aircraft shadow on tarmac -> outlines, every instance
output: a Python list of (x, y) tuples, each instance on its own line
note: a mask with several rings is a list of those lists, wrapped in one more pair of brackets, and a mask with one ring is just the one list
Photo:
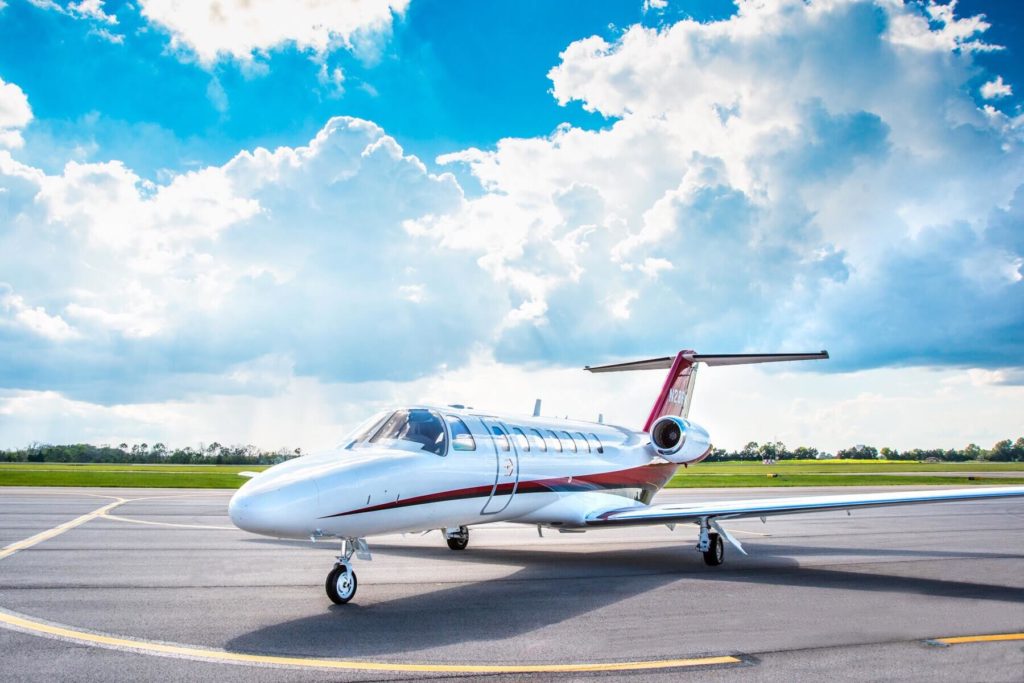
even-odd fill
[[(451, 560), (453, 581), (459, 581), (458, 568), (461, 563), (519, 565), (524, 567), (508, 577), (449, 585), (434, 591), (429, 580), (401, 590), (399, 597), (371, 603), (373, 584), (361, 585), (361, 595), (350, 605), (325, 607), (321, 613), (260, 628), (232, 639), (224, 646), (231, 651), (360, 658), (401, 654), (480, 641), (501, 641), (573, 619), (678, 582), (681, 597), (671, 607), (685, 615), (688, 603), (704, 602), (716, 582), (839, 589), (846, 591), (894, 592), (949, 598), (1024, 603), (1024, 589), (958, 580), (903, 576), (841, 569), (799, 566), (798, 556), (831, 551), (843, 555), (858, 554), (853, 550), (774, 545), (738, 562), (734, 552), (728, 566), (716, 568), (704, 567), (688, 543), (677, 546), (598, 551), (479, 548), (453, 555), (447, 548), (378, 544), (372, 547), (385, 562), (388, 555)], [(1022, 557), (1011, 554), (888, 550), (862, 551), (873, 556), (1003, 559)], [(431, 574), (439, 573), (434, 563)]]

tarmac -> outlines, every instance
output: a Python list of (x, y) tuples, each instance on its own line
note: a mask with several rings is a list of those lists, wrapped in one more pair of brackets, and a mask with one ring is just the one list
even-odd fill
[[(490, 679), (772, 681), (808, 680), (1024, 681), (1024, 500), (1013, 499), (811, 514), (724, 523), (742, 541), (749, 556), (728, 547), (725, 566), (706, 567), (695, 549), (696, 527), (648, 527), (563, 534), (508, 524), (472, 528), (469, 549), (451, 552), (439, 534), (371, 537), (372, 561), (356, 561), (359, 591), (350, 605), (333, 606), (322, 587), (336, 552), (335, 544), (272, 540), (233, 529), (225, 513), (230, 490), (0, 488), (0, 680), (180, 680), (269, 681), (431, 679), (485, 675)], [(817, 494), (835, 489), (677, 489), (660, 493), (656, 502)], [(843, 493), (880, 489), (841, 487)]]

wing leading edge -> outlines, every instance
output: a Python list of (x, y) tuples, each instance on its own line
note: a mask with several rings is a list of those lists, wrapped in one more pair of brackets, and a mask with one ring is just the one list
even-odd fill
[(703, 520), (757, 517), (873, 507), (1017, 497), (1024, 497), (1024, 486), (957, 489), (949, 489), (938, 491), (915, 491), (795, 497), (637, 506), (597, 511), (586, 517), (586, 527), (625, 526), (698, 522)]

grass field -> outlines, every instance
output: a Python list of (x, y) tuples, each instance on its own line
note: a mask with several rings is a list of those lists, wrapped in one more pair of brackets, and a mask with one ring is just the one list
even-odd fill
[(247, 480), (237, 474), (243, 471), (262, 471), (266, 466), (180, 465), (89, 464), (35, 463), (0, 463), (0, 486), (68, 486), (93, 487), (185, 488), (238, 488)]
[[(841, 461), (786, 461), (771, 465), (756, 463), (705, 463), (679, 470), (668, 487), (685, 488), (818, 486), (947, 485), (1024, 485), (1024, 463), (920, 463), (891, 461), (845, 460)], [(0, 486), (66, 486), (164, 488), (237, 488), (246, 481), (238, 472), (263, 470), (263, 466), (89, 464), (34, 463), (0, 463)], [(984, 476), (993, 472), (1017, 473), (1021, 476)]]
[[(1024, 463), (967, 462), (963, 463), (929, 463), (865, 460), (784, 461), (770, 465), (737, 462), (703, 463), (687, 469), (681, 468), (667, 486), (674, 488), (817, 486), (947, 485), (1009, 485), (1024, 484)], [(1006, 473), (1020, 473), (1020, 477), (994, 476), (983, 476), (995, 472)], [(960, 476), (948, 476), (954, 473)]]

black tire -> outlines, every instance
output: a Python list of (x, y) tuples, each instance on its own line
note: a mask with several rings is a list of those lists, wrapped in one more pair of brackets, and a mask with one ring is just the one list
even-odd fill
[(704, 563), (709, 566), (720, 566), (724, 561), (724, 543), (718, 533), (710, 533), (709, 538), (710, 544), (708, 550), (703, 553)]
[(328, 596), (333, 603), (340, 605), (348, 603), (354, 596), (356, 592), (358, 583), (356, 575), (354, 571), (348, 570), (351, 577), (351, 582), (350, 586), (339, 585), (341, 582), (342, 575), (346, 573), (346, 568), (342, 565), (336, 565), (328, 575), (325, 585), (326, 591)]
[(450, 537), (446, 536), (446, 541), (449, 548), (458, 551), (465, 550), (468, 545), (469, 539), (469, 530), (465, 527), (460, 527), (459, 535)]

